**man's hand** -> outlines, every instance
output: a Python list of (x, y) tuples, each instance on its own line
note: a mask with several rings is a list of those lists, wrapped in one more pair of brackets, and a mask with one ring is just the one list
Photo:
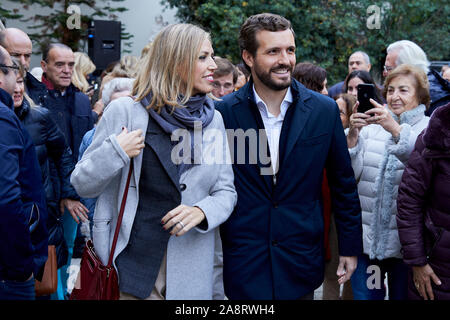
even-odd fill
[(76, 222), (77, 224), (79, 223), (79, 219), (77, 218), (80, 218), (83, 222), (88, 221), (88, 218), (87, 213), (90, 211), (79, 201), (70, 199), (66, 198), (67, 199), (62, 199), (60, 203), (60, 210), (62, 215), (64, 212), (64, 207), (66, 207), (73, 218)]
[(357, 258), (358, 257), (354, 256), (349, 257), (341, 256), (339, 258), (339, 263), (337, 271), (337, 276), (339, 277), (338, 282), (339, 284), (343, 284), (350, 279), (357, 266)]

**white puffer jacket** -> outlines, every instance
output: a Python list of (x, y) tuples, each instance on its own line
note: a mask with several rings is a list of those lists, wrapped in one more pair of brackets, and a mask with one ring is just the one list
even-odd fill
[(425, 105), (419, 106), (403, 113), (398, 117), (391, 112), (392, 117), (401, 125), (402, 129), (397, 143), (390, 133), (382, 128), (382, 126), (374, 124), (363, 128), (359, 135), (357, 145), (349, 150), (357, 182), (362, 211), (363, 239), (364, 253), (368, 254), (370, 258), (380, 260), (393, 257), (402, 258), (401, 250), (396, 221), (397, 208), (396, 203), (398, 189), (405, 166), (416, 142), (417, 137), (428, 124), (429, 118), (424, 115)]

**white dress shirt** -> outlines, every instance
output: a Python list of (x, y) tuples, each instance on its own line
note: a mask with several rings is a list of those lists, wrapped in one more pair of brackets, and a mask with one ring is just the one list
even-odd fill
[(274, 173), (278, 172), (278, 163), (279, 141), (281, 133), (283, 121), (286, 113), (293, 100), (291, 88), (289, 87), (283, 100), (280, 107), (280, 114), (276, 117), (271, 113), (269, 111), (264, 101), (260, 98), (255, 89), (253, 84), (253, 90), (255, 98), (255, 102), (258, 108), (262, 118), (268, 141), (270, 151), (272, 166)]

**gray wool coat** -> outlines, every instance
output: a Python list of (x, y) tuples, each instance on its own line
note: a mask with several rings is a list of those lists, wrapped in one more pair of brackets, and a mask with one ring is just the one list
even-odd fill
[[(202, 147), (203, 163), (194, 166), (182, 174), (179, 183), (188, 186), (182, 193), (182, 204), (200, 207), (205, 214), (208, 226), (207, 230), (193, 228), (181, 237), (170, 236), (167, 252), (166, 299), (171, 300), (185, 299), (190, 300), (212, 299), (215, 243), (219, 225), (229, 217), (236, 203), (237, 195), (234, 186), (234, 179), (223, 121), (219, 112), (215, 111), (214, 119), (203, 131)], [(106, 109), (98, 125), (92, 142), (75, 168), (71, 177), (71, 182), (80, 196), (90, 198), (98, 197), (94, 217), (93, 238), (96, 252), (103, 263), (107, 263), (115, 229), (120, 203), (123, 195), (130, 164), (130, 159), (118, 143), (116, 137), (125, 126), (130, 131), (141, 129), (144, 135), (147, 130), (149, 114), (142, 104), (129, 97), (123, 97), (112, 102)], [(129, 240), (139, 200), (139, 181), (142, 163), (143, 151), (134, 160), (134, 167), (124, 214), (113, 261), (123, 251)]]

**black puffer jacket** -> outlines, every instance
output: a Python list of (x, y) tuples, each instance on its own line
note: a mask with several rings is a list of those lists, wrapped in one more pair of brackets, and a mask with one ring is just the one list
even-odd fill
[(49, 234), (49, 244), (56, 245), (58, 260), (58, 268), (66, 264), (68, 255), (66, 243), (64, 239), (64, 234), (59, 207), (60, 200), (66, 198), (79, 199), (78, 195), (70, 184), (70, 175), (74, 168), (70, 149), (66, 144), (64, 136), (55, 123), (51, 118), (48, 110), (40, 107), (35, 107), (31, 108), (25, 98), (20, 108), (15, 108), (15, 112), (25, 127), (32, 138), (41, 169), (43, 183), (45, 191), (48, 209), (48, 221), (47, 225)]
[(428, 77), (430, 88), (429, 87), (430, 92), (431, 102), (430, 106), (425, 114), (429, 116), (438, 108), (447, 104), (450, 102), (450, 82), (443, 78), (439, 73), (434, 70), (429, 70)]

